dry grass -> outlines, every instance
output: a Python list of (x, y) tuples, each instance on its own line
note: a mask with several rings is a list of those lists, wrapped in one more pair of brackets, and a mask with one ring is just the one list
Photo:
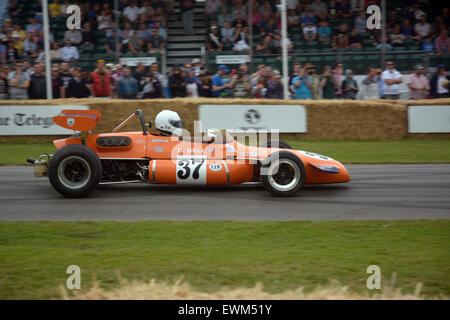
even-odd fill
[(147, 283), (136, 281), (131, 282), (121, 279), (121, 287), (107, 291), (101, 288), (97, 281), (91, 289), (73, 293), (68, 291), (64, 287), (60, 287), (61, 297), (66, 300), (412, 300), (435, 299), (448, 299), (448, 297), (441, 296), (432, 298), (421, 295), (421, 284), (417, 284), (414, 294), (405, 294), (399, 289), (387, 286), (380, 290), (375, 290), (371, 293), (362, 294), (349, 291), (347, 286), (343, 286), (336, 282), (331, 282), (327, 287), (318, 287), (311, 292), (304, 292), (303, 287), (278, 293), (270, 293), (266, 291), (261, 283), (257, 283), (254, 287), (248, 288), (236, 288), (234, 289), (224, 288), (218, 291), (209, 293), (198, 291), (180, 279), (173, 284), (165, 282), (159, 282), (154, 279)]
[[(290, 136), (305, 139), (397, 139), (407, 137), (406, 105), (450, 105), (450, 99), (416, 100), (326, 100), (301, 100), (237, 99), (220, 99), (204, 98), (192, 99), (188, 98), (162, 99), (132, 100), (120, 100), (116, 99), (108, 100), (95, 98), (93, 99), (63, 99), (47, 101), (43, 100), (0, 101), (0, 108), (4, 105), (85, 105), (102, 112), (102, 120), (98, 125), (96, 132), (108, 132), (127, 116), (137, 109), (143, 109), (146, 119), (154, 119), (158, 112), (164, 109), (172, 109), (177, 111), (183, 119), (183, 124), (187, 129), (192, 131), (194, 122), (198, 117), (198, 106), (202, 104), (239, 104), (243, 105), (252, 104), (300, 104), (306, 106), (308, 117), (308, 132)], [(7, 137), (1, 141), (21, 141), (25, 139), (36, 141), (48, 141), (45, 136), (30, 137)], [(127, 126), (127, 130), (140, 130), (137, 120), (133, 125)]]

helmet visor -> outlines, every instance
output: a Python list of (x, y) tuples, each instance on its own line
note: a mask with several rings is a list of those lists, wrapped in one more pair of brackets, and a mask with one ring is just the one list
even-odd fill
[(182, 123), (181, 121), (169, 120), (169, 123), (176, 128), (182, 128)]

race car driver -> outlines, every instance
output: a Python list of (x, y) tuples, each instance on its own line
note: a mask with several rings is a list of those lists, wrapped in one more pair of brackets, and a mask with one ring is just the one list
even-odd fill
[(187, 131), (188, 136), (182, 137), (183, 133), (181, 118), (179, 116), (176, 112), (168, 110), (163, 110), (156, 116), (155, 121), (155, 128), (159, 131), (161, 136), (173, 136), (180, 137), (180, 139), (200, 142), (203, 143), (209, 143), (216, 140), (216, 135), (208, 131), (207, 131), (206, 135), (202, 135), (202, 137), (196, 139), (192, 139)]
[(178, 113), (168, 110), (164, 110), (159, 112), (155, 119), (155, 128), (160, 131), (161, 136), (182, 136), (182, 123)]

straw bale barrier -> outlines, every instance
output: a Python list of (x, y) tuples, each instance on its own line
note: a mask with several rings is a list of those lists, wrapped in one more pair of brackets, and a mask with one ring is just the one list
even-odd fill
[[(202, 104), (238, 104), (242, 105), (257, 104), (292, 104), (305, 105), (307, 112), (307, 133), (289, 134), (283, 134), (282, 137), (316, 140), (320, 139), (339, 140), (384, 139), (395, 139), (416, 137), (449, 138), (450, 134), (407, 134), (407, 105), (450, 105), (450, 99), (420, 100), (415, 101), (409, 100), (300, 100), (236, 99), (208, 99), (204, 98), (192, 99), (187, 98), (138, 100), (100, 99), (93, 99), (78, 99), (40, 100), (0, 101), (0, 112), (2, 106), (15, 105), (65, 105), (85, 105), (102, 112), (102, 118), (95, 131), (100, 132), (109, 132), (121, 121), (137, 109), (142, 109), (147, 120), (153, 121), (158, 112), (164, 109), (170, 109), (178, 112), (183, 120), (183, 126), (192, 132), (194, 121), (198, 119), (198, 106)], [(31, 142), (48, 141), (57, 137), (49, 136), (0, 136), (0, 141), (27, 141)], [(137, 120), (123, 129), (132, 131), (141, 129)]]

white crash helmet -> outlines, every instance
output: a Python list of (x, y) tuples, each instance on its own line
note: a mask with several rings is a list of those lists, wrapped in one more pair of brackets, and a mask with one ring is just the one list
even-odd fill
[(164, 135), (171, 136), (169, 135), (181, 136), (182, 132), (182, 124), (181, 120), (179, 116), (176, 112), (168, 110), (163, 110), (156, 116), (155, 121), (155, 128), (161, 132)]

